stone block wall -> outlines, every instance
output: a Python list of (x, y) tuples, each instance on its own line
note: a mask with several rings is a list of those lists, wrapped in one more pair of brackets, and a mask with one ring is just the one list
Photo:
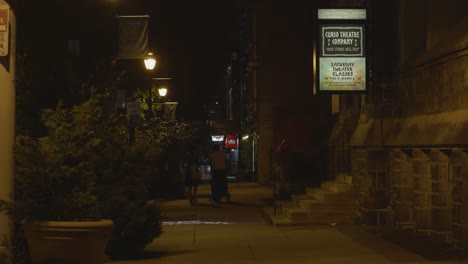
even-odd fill
[(451, 156), (451, 162), (449, 172), (450, 177), (453, 181), (453, 190), (452, 194), (453, 200), (453, 216), (452, 220), (454, 244), (456, 248), (468, 249), (468, 154), (461, 150), (454, 150)]
[(430, 154), (432, 165), (432, 214), (433, 230), (431, 234), (433, 238), (437, 241), (445, 243), (450, 243), (453, 241), (452, 224), (452, 220), (453, 200), (452, 196), (453, 184), (453, 177), (449, 173), (449, 156), (439, 150), (432, 150)]
[(414, 197), (413, 206), (415, 225), (415, 230), (421, 232), (425, 232), (429, 234), (432, 229), (432, 186), (431, 163), (430, 157), (424, 152), (418, 149), (414, 149), (412, 153), (413, 157), (413, 191)]
[(351, 159), (354, 193), (359, 210), (361, 219), (362, 222), (369, 225), (384, 225), (388, 223), (388, 213), (387, 209), (388, 205), (388, 177), (386, 172), (387, 162), (386, 152), (382, 150), (376, 151), (371, 151), (364, 149), (353, 149), (351, 153)]
[(367, 191), (369, 187), (369, 182), (367, 178), (367, 175), (365, 171), (367, 167), (367, 152), (363, 149), (353, 149), (351, 157), (351, 166), (352, 164), (351, 174), (353, 178), (353, 193), (357, 203), (361, 206), (364, 204), (365, 197), (367, 196)]
[(398, 100), (402, 116), (407, 116), (448, 112), (457, 110), (468, 109), (468, 57), (465, 51), (464, 53), (454, 56), (447, 54), (436, 61), (429, 61), (418, 66), (406, 69), (400, 77), (400, 81), (397, 92), (399, 100)]
[[(361, 209), (362, 216), (365, 224), (372, 225), (382, 224), (383, 214), (388, 212), (389, 224), (395, 228), (410, 228), (419, 233), (423, 233), (433, 240), (448, 245), (452, 245), (456, 248), (468, 249), (468, 153), (460, 149), (413, 149), (393, 149), (387, 152), (379, 152), (388, 155), (388, 201), (380, 198), (375, 191), (379, 189), (372, 171), (382, 165), (382, 160), (376, 152), (370, 152), (365, 149), (352, 150), (352, 172), (356, 201)], [(376, 220), (380, 217), (380, 222)], [(387, 211), (383, 210), (387, 207)]]
[(389, 154), (389, 173), (391, 189), (391, 203), (393, 223), (398, 227), (405, 228), (414, 227), (413, 206), (414, 195), (413, 190), (413, 184), (412, 161), (411, 157), (407, 154), (399, 149), (394, 149)]

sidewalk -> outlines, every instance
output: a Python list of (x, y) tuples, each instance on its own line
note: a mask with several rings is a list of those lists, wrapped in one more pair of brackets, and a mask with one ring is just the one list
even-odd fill
[(210, 192), (209, 184), (205, 183), (200, 186), (199, 206), (191, 206), (187, 200), (177, 200), (164, 203), (161, 208), (164, 216), (163, 234), (148, 246), (148, 250), (154, 253), (152, 257), (144, 260), (116, 261), (111, 263), (146, 264), (152, 263), (171, 264), (197, 263), (204, 264), (237, 263), (266, 263), (270, 264), (289, 263), (379, 263), (468, 263), (468, 260), (457, 260), (453, 259), (431, 260), (401, 247), (394, 243), (388, 242), (356, 225), (342, 226), (338, 225), (277, 227), (268, 223), (262, 215), (262, 208), (269, 205), (272, 192), (270, 188), (252, 183), (242, 183), (232, 182), (228, 185), (231, 196), (230, 201), (223, 201), (219, 204), (210, 202), (207, 197)]

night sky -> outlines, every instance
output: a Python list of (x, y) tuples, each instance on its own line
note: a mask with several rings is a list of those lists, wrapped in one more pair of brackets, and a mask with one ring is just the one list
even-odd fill
[(18, 27), (18, 50), (32, 53), (44, 63), (41, 67), (44, 73), (54, 59), (59, 59), (67, 44), (67, 40), (80, 39), (80, 57), (91, 69), (99, 57), (111, 57), (116, 55), (116, 24), (115, 15), (150, 15), (149, 49), (157, 55), (158, 65), (151, 77), (172, 77), (170, 100), (179, 102), (180, 110), (198, 115), (202, 105), (212, 101), (223, 92), (223, 79), (228, 59), (233, 51), (239, 48), (239, 18), (241, 14), (239, 1), (199, 0), (85, 0), (76, 1), (62, 0), (43, 1), (31, 0), (18, 1), (17, 15)]

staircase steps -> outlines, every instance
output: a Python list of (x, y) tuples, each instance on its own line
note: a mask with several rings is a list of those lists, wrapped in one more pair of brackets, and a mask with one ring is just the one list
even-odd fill
[(305, 223), (310, 222), (315, 224), (324, 223), (351, 222), (354, 216), (354, 211), (313, 211), (305, 209), (299, 208), (287, 208), (283, 211), (287, 218), (296, 223)]
[(327, 190), (320, 188), (309, 188), (306, 190), (306, 194), (312, 198), (320, 201), (329, 202), (348, 202), (353, 200), (353, 197), (351, 192), (342, 193), (338, 192), (335, 192)]
[(336, 177), (336, 182), (350, 184), (352, 184), (352, 176), (350, 176), (346, 174), (341, 174)]
[(269, 219), (272, 224), (280, 226), (287, 225), (325, 224), (348, 223), (352, 223), (356, 214), (356, 207), (352, 193), (352, 177), (347, 175), (338, 175), (336, 181), (323, 181), (320, 188), (307, 188), (305, 194), (301, 195), (293, 195), (290, 201), (282, 201), (276, 205), (276, 209), (264, 208), (264, 214)]

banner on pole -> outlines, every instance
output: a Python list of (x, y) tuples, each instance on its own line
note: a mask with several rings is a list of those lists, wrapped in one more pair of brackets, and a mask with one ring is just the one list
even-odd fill
[(145, 15), (139, 16), (117, 16), (118, 22), (118, 57), (122, 59), (136, 59), (145, 58), (148, 53), (148, 24), (149, 16)]

